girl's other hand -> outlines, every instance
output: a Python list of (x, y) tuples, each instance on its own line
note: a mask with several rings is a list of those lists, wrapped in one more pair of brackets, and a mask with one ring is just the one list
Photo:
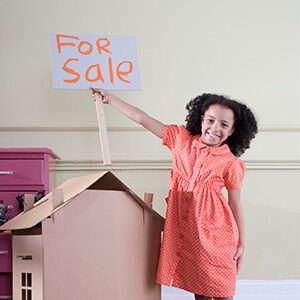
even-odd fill
[(234, 260), (236, 260), (237, 268), (237, 272), (239, 272), (243, 259), (244, 251), (244, 247), (242, 246), (238, 246), (237, 249), (236, 253), (234, 257)]
[(92, 96), (94, 101), (96, 101), (96, 94), (100, 95), (101, 97), (102, 103), (107, 104), (111, 103), (110, 102), (110, 97), (113, 95), (111, 94), (106, 90), (99, 88), (91, 88), (93, 96)]

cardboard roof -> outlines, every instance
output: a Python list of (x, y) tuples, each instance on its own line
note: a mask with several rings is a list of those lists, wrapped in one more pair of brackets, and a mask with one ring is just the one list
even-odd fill
[(0, 230), (10, 230), (27, 229), (32, 227), (51, 215), (57, 210), (62, 208), (67, 202), (80, 193), (87, 189), (98, 190), (108, 190), (123, 191), (130, 195), (140, 206), (150, 212), (155, 217), (164, 222), (164, 218), (151, 208), (122, 182), (112, 173), (109, 171), (96, 173), (85, 176), (70, 179), (56, 188), (63, 190), (63, 203), (56, 208), (53, 208), (53, 192), (50, 193), (36, 203), (32, 209), (26, 212), (21, 213), (0, 227)]

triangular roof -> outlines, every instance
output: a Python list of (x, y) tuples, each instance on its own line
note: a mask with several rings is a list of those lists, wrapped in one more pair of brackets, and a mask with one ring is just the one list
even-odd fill
[(151, 208), (111, 172), (107, 170), (107, 172), (96, 173), (71, 179), (68, 180), (56, 188), (63, 189), (63, 203), (55, 209), (53, 209), (52, 197), (53, 198), (52, 192), (48, 194), (36, 203), (32, 209), (26, 212), (21, 213), (0, 227), (0, 230), (10, 230), (27, 229), (32, 227), (51, 215), (56, 211), (64, 206), (71, 199), (82, 192), (87, 189), (100, 190), (108, 190), (123, 191), (130, 195), (140, 206), (150, 212), (154, 216), (164, 222), (164, 218)]

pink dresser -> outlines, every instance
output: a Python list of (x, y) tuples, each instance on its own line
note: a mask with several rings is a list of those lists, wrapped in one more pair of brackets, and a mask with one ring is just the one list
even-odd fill
[[(55, 187), (55, 162), (58, 157), (53, 151), (47, 148), (0, 148), (0, 224), (22, 212), (23, 194), (35, 194), (36, 200), (48, 193)], [(0, 299), (12, 299), (12, 259), (11, 234), (0, 232)]]

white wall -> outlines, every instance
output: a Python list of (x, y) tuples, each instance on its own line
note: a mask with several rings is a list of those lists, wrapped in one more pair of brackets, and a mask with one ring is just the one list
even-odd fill
[[(247, 245), (244, 264), (239, 275), (239, 279), (300, 279), (299, 198), (299, 127), (300, 64), (299, 55), (299, 0), (254, 0), (250, 1), (230, 0), (196, 0), (182, 1), (176, 0), (80, 1), (0, 0), (0, 35), (1, 39), (0, 56), (0, 147), (50, 147), (62, 158), (57, 167), (58, 184), (68, 178), (102, 169), (99, 154), (100, 149), (94, 105), (89, 91), (54, 90), (52, 86), (50, 32), (71, 34), (84, 33), (110, 35), (136, 35), (143, 90), (138, 92), (118, 92), (117, 94), (165, 123), (183, 123), (185, 116), (185, 104), (193, 97), (204, 92), (221, 93), (245, 101), (258, 115), (260, 132), (250, 148), (243, 157), (248, 168), (243, 191), (243, 203), (247, 234)], [(109, 131), (109, 139), (114, 172), (142, 197), (144, 191), (153, 191), (155, 195), (155, 208), (162, 214), (166, 213), (164, 198), (167, 193), (170, 156), (167, 150), (162, 148), (159, 140), (130, 122), (109, 107), (105, 107)]]

